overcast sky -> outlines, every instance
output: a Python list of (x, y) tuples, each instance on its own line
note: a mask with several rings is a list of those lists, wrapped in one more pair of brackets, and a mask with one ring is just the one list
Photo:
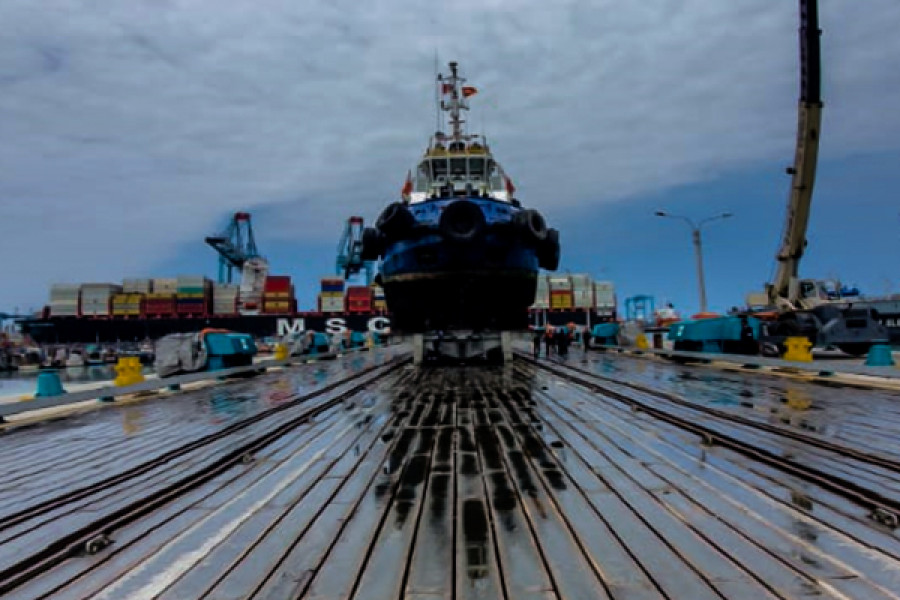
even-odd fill
[[(255, 215), (257, 241), (277, 272), (296, 276), (301, 308), (312, 306), (315, 280), (330, 271), (344, 218), (356, 213), (373, 222), (384, 205), (397, 198), (407, 170), (415, 164), (434, 126), (433, 59), (456, 60), (479, 94), (473, 98), (472, 125), (485, 130), (525, 204), (536, 207), (562, 232), (563, 267), (616, 281), (624, 295), (646, 291), (695, 309), (696, 293), (690, 237), (683, 224), (651, 217), (656, 207), (699, 218), (729, 209), (736, 217), (710, 226), (706, 240), (710, 297), (714, 308), (727, 308), (766, 280), (777, 247), (789, 182), (782, 169), (792, 161), (798, 92), (797, 2), (765, 0), (530, 1), (466, 0), (444, 3), (333, 0), (328, 2), (201, 0), (0, 0), (0, 310), (43, 305), (51, 282), (119, 281), (123, 278), (215, 271), (216, 257), (201, 239), (226, 225), (230, 212), (247, 209)], [(824, 116), (820, 170), (804, 273), (814, 276), (838, 275), (879, 294), (897, 283), (900, 246), (897, 193), (900, 152), (900, 2), (821, 0)]]

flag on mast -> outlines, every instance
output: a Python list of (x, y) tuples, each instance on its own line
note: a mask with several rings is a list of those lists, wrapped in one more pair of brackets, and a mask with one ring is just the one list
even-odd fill
[(503, 177), (504, 177), (506, 190), (510, 198), (513, 196), (516, 189), (511, 180), (504, 172)]
[(410, 196), (413, 189), (413, 185), (411, 177), (411, 170), (409, 170), (406, 180), (403, 186), (401, 191), (401, 195), (404, 200), (410, 200)]
[(477, 88), (470, 86), (462, 86), (461, 91), (464, 98), (467, 98), (474, 95), (478, 93)]

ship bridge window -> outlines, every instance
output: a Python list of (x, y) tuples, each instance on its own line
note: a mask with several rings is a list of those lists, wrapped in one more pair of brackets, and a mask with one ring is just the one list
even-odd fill
[(433, 177), (436, 180), (447, 175), (447, 163), (446, 159), (434, 159), (431, 161)]
[(480, 178), (484, 176), (485, 166), (485, 160), (482, 158), (473, 158), (469, 160), (469, 171), (471, 175), (476, 176)]
[(466, 158), (454, 158), (450, 160), (451, 174), (455, 176), (458, 175), (466, 175)]
[(427, 191), (430, 179), (430, 175), (426, 164), (422, 162), (419, 166), (415, 180), (415, 191), (419, 192), (423, 192)]
[(492, 189), (500, 189), (503, 183), (498, 169), (496, 163), (491, 162), (489, 166), (489, 177), (490, 185)]

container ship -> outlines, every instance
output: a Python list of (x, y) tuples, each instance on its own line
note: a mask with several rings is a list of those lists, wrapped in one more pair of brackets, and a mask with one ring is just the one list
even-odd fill
[[(200, 275), (150, 279), (126, 279), (120, 284), (103, 283), (55, 284), (50, 289), (50, 301), (40, 316), (20, 321), (22, 331), (40, 344), (70, 344), (136, 342), (158, 339), (168, 334), (194, 332), (207, 327), (223, 328), (251, 334), (258, 338), (275, 338), (308, 330), (338, 333), (344, 330), (385, 333), (390, 331), (392, 316), (388, 313), (384, 291), (378, 286), (349, 285), (342, 277), (322, 277), (314, 311), (299, 311), (291, 277), (264, 274), (258, 271), (248, 274), (247, 285), (215, 283)], [(592, 280), (588, 274), (542, 275), (537, 276), (534, 304), (528, 308), (528, 324), (532, 326), (576, 324), (589, 325), (617, 319), (615, 288), (611, 282)]]
[(448, 116), (450, 134), (438, 132), (431, 139), (414, 175), (410, 171), (402, 191), (402, 201), (389, 204), (379, 217), (374, 228), (367, 228), (363, 235), (363, 259), (381, 259), (381, 277), (394, 329), (407, 333), (454, 330), (524, 330), (528, 324), (528, 307), (534, 303), (539, 269), (557, 270), (560, 254), (558, 231), (548, 228), (540, 212), (525, 208), (514, 197), (514, 186), (492, 154), (484, 136), (465, 133), (462, 115), (468, 108), (466, 99), (477, 92), (459, 76), (456, 63), (450, 62), (450, 77), (437, 76), (442, 109)]
[(105, 343), (153, 340), (168, 334), (192, 332), (209, 327), (228, 329), (251, 334), (259, 338), (276, 337), (308, 330), (336, 333), (346, 330), (385, 332), (389, 327), (383, 290), (376, 286), (350, 285), (341, 277), (323, 277), (314, 311), (298, 311), (294, 287), (289, 276), (267, 274), (264, 261), (249, 261), (244, 267), (241, 284), (215, 283), (201, 275), (148, 279), (126, 279), (120, 284), (100, 283), (56, 284), (51, 287), (49, 304), (39, 317), (20, 321), (22, 331), (38, 343)]

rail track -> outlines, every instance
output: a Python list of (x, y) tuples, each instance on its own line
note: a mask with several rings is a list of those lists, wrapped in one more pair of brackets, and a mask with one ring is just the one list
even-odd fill
[[(194, 440), (104, 479), (33, 504), (24, 509), (0, 516), (0, 560), (4, 560), (0, 574), (0, 594), (4, 594), (69, 558), (83, 554), (95, 554), (111, 544), (113, 532), (160, 508), (240, 464), (251, 463), (258, 452), (321, 414), (353, 397), (366, 388), (383, 379), (408, 362), (407, 358), (399, 358), (383, 366), (371, 367), (350, 377), (338, 380), (223, 428), (216, 432)], [(43, 536), (42, 530), (51, 520), (56, 528), (68, 518), (66, 534), (56, 537)], [(84, 518), (85, 511), (96, 512), (97, 503), (108, 509), (102, 516)], [(133, 500), (127, 495), (138, 490)], [(17, 561), (9, 563), (10, 557), (19, 557)]]
[[(657, 395), (599, 380), (564, 366), (517, 359), (511, 367), (428, 369), (396, 367), (382, 378), (375, 372), (273, 415), (280, 427), (316, 408), (321, 411), (261, 448), (242, 455), (236, 452), (274, 424), (266, 419), (232, 434), (232, 466), (169, 498), (108, 534), (113, 543), (90, 555), (80, 537), (60, 562), (11, 590), (22, 598), (352, 598), (356, 599), (581, 598), (794, 598), (806, 595), (840, 598), (900, 598), (900, 540), (890, 528), (867, 517), (857, 500), (722, 444), (721, 432), (706, 446), (701, 433), (654, 415), (649, 409), (673, 411), (685, 420), (710, 426), (720, 416), (698, 412)], [(734, 421), (715, 426), (750, 444), (766, 439), (788, 440), (802, 467), (804, 442)], [(95, 517), (114, 514), (115, 498), (98, 502), (96, 495), (79, 500)], [(165, 486), (153, 478), (120, 503), (125, 506)], [(59, 538), (56, 524), (71, 522), (53, 515), (43, 528), (49, 539)], [(208, 467), (194, 450), (186, 467), (196, 471)], [(171, 485), (191, 474), (171, 468), (167, 472)], [(600, 388), (647, 403), (648, 409), (615, 397)], [(814, 445), (824, 461), (831, 451)], [(137, 437), (124, 445), (147, 442)]]
[[(818, 436), (775, 425), (692, 402), (673, 394), (632, 383), (605, 377), (573, 365), (560, 362), (551, 363), (535, 361), (526, 355), (520, 355), (520, 359), (527, 360), (539, 368), (628, 406), (632, 411), (640, 411), (697, 435), (706, 446), (719, 445), (769, 465), (786, 473), (834, 492), (869, 509), (872, 518), (894, 529), (900, 525), (900, 460), (870, 452), (859, 448), (833, 442)], [(779, 454), (769, 448), (785, 448), (781, 443), (771, 444), (772, 436), (797, 443), (791, 452)], [(766, 434), (768, 438), (745, 434), (746, 429)], [(810, 450), (823, 452), (810, 460)]]

